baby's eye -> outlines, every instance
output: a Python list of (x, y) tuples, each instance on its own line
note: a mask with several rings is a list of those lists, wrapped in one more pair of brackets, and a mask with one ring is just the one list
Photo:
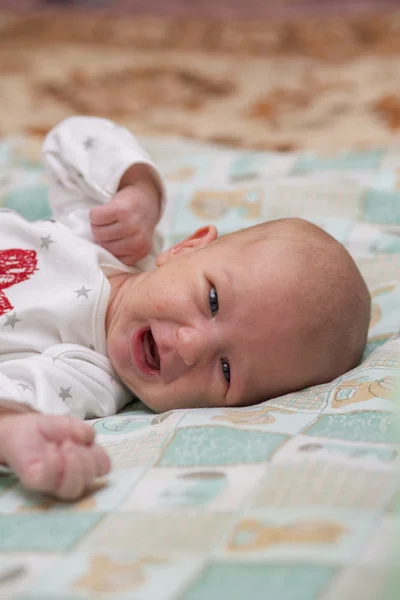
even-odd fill
[(215, 287), (211, 286), (209, 294), (209, 304), (213, 318), (218, 311), (219, 306), (218, 305), (218, 296)]
[(229, 384), (230, 382), (230, 366), (228, 362), (224, 359), (221, 359), (221, 361), (222, 371), (225, 379)]

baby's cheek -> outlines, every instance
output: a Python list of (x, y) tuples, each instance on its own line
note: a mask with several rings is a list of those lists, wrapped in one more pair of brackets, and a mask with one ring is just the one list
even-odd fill
[(113, 367), (117, 373), (122, 375), (129, 368), (130, 364), (129, 346), (126, 339), (125, 339), (120, 336), (110, 336), (107, 341), (107, 349), (110, 361)]

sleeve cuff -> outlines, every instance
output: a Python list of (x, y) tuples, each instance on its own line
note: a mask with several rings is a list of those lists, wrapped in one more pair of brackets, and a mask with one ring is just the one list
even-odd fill
[(111, 174), (108, 178), (107, 182), (104, 188), (104, 192), (106, 196), (111, 197), (117, 192), (122, 178), (125, 172), (134, 164), (143, 164), (148, 166), (155, 182), (160, 191), (161, 216), (163, 214), (166, 202), (166, 188), (163, 179), (152, 161), (146, 155), (142, 155), (129, 149), (124, 149), (124, 151), (120, 153), (118, 160), (113, 169), (110, 169)]

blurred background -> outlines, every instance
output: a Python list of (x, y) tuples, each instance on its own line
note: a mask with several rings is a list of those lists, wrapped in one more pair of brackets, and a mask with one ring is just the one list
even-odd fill
[(0, 136), (22, 132), (39, 143), (46, 132), (61, 119), (72, 114), (93, 114), (108, 117), (126, 125), (139, 135), (174, 135), (226, 144), (231, 146), (284, 151), (311, 148), (323, 154), (346, 148), (363, 149), (387, 145), (395, 140), (400, 126), (400, 4), (395, 0), (214, 0), (0, 0)]

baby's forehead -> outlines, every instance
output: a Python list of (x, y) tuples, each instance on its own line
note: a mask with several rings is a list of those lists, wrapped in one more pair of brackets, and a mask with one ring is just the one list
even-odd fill
[(266, 266), (271, 261), (281, 265), (288, 264), (294, 259), (297, 261), (302, 258), (301, 248), (294, 236), (286, 235), (275, 236), (269, 234), (266, 230), (254, 228), (249, 228), (220, 237), (215, 243), (215, 250), (222, 248), (228, 249), (234, 261), (245, 263), (249, 266), (254, 265)]
[(278, 300), (284, 294), (292, 293), (293, 285), (298, 280), (290, 275), (299, 271), (289, 258), (284, 248), (281, 251), (264, 243), (250, 243), (239, 238), (226, 240), (227, 252), (223, 251), (217, 255), (211, 257), (210, 264), (214, 266), (215, 273), (223, 272), (226, 276), (223, 278), (231, 291), (231, 301), (237, 300), (244, 301), (248, 305), (251, 295), (251, 303), (254, 307), (259, 305), (264, 307), (266, 296)]
[(214, 250), (225, 249), (231, 250), (235, 254), (244, 254), (244, 253), (256, 256), (260, 255), (260, 247), (258, 247), (267, 241), (266, 237), (263, 238), (254, 234), (250, 228), (249, 228), (224, 235), (218, 238), (213, 245)]

